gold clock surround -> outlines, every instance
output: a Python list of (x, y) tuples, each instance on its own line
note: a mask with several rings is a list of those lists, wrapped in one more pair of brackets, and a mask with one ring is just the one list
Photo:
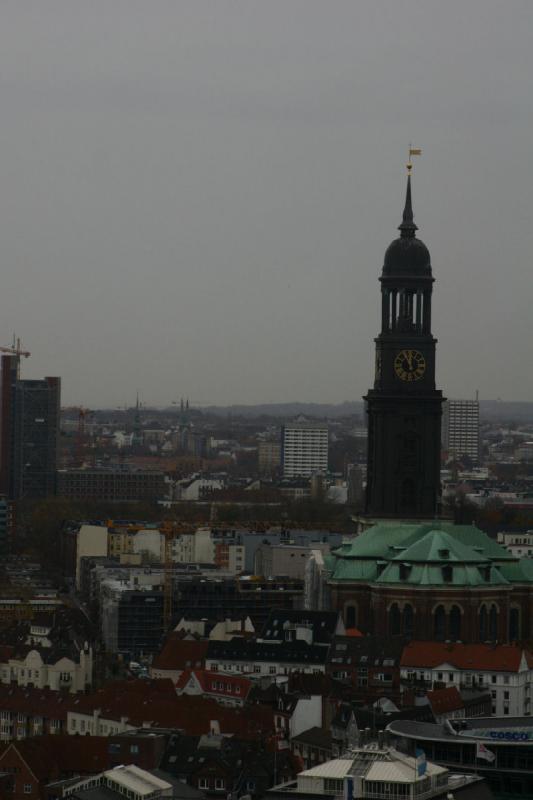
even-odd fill
[(426, 369), (426, 362), (422, 353), (415, 349), (406, 349), (400, 351), (396, 356), (394, 360), (394, 370), (397, 377), (401, 380), (408, 382), (420, 380), (424, 376)]

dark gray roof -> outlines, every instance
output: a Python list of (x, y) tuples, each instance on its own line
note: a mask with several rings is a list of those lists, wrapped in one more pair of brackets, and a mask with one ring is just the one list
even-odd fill
[(285, 609), (273, 609), (266, 620), (259, 637), (264, 640), (285, 640), (284, 631), (287, 627), (300, 624), (311, 626), (313, 633), (313, 644), (330, 644), (337, 627), (339, 616), (337, 612), (313, 611)]
[[(360, 636), (335, 636), (329, 652), (328, 663), (333, 664), (369, 667), (370, 666), (399, 666), (402, 653), (407, 640), (402, 637)], [(385, 661), (392, 661), (392, 664), (384, 664)]]
[(209, 641), (206, 658), (230, 661), (252, 661), (298, 663), (325, 664), (329, 649), (321, 645), (309, 645), (302, 641), (274, 643), (252, 641), (235, 638), (227, 642), (217, 641)]
[(292, 737), (292, 743), (303, 744), (310, 746), (317, 747), (324, 749), (330, 750), (332, 746), (332, 737), (331, 732), (316, 726), (302, 732), (296, 736)]

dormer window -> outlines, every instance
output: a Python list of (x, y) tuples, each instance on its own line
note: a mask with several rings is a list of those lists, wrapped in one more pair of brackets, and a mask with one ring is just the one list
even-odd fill
[(404, 581), (408, 580), (411, 570), (411, 565), (406, 563), (401, 563), (399, 569), (399, 577), (401, 581)]
[(450, 557), (450, 553), (449, 549), (444, 548), (446, 549), (439, 549), (439, 558), (443, 559), (447, 559)]

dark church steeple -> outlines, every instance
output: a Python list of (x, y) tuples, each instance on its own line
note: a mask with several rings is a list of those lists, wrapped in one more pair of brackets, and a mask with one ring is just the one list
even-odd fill
[(414, 237), (417, 229), (417, 227), (414, 222), (414, 216), (412, 207), (411, 188), (411, 176), (409, 172), (407, 180), (407, 185), (405, 205), (404, 209), (402, 222), (398, 228), (401, 232), (401, 236), (404, 238), (410, 238)]
[(372, 516), (408, 518), (433, 517), (436, 513), (440, 487), (440, 432), (442, 395), (435, 387), (435, 340), (431, 331), (431, 305), (433, 280), (429, 250), (416, 236), (411, 191), (411, 177), (408, 173), (405, 204), (399, 237), (392, 242), (386, 252), (381, 278), (382, 316), (381, 332), (376, 339), (376, 368), (374, 388), (366, 395), (368, 419), (368, 452), (366, 510)]

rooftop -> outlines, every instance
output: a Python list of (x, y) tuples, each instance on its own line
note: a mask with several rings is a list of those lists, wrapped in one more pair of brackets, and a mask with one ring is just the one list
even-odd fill
[(402, 668), (408, 667), (417, 668), (423, 667), (432, 668), (447, 664), (458, 669), (484, 671), (517, 672), (521, 669), (533, 669), (533, 655), (519, 645), (488, 644), (465, 644), (458, 642), (452, 643), (425, 641), (411, 641), (404, 648), (400, 664)]

